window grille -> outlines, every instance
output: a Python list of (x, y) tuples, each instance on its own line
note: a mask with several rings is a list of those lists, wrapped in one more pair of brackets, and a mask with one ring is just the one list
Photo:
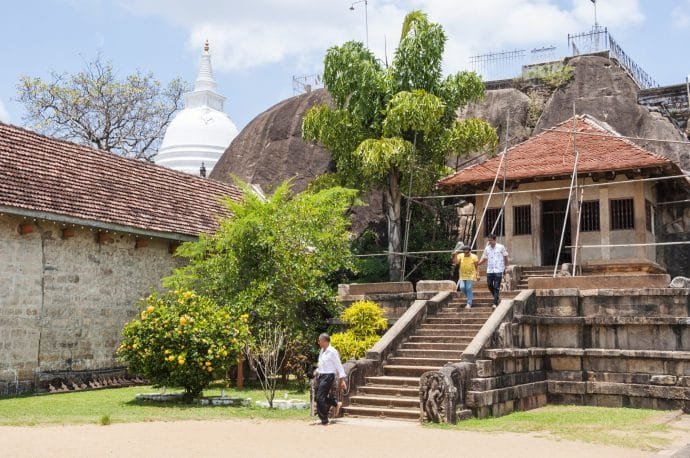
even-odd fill
[[(485, 222), (484, 227), (484, 235), (487, 236), (491, 233), (492, 228), (493, 228), (495, 223), (499, 216), (501, 209), (499, 208), (488, 208), (486, 212)], [(502, 214), (500, 220), (496, 227), (495, 232), (497, 236), (505, 236), (505, 227), (503, 215)]]
[(619, 230), (634, 229), (634, 210), (633, 199), (612, 199), (610, 202), (610, 218), (611, 230)]
[(514, 235), (527, 235), (531, 234), (531, 205), (524, 205), (522, 206), (517, 206), (513, 207), (513, 217)]
[(582, 203), (580, 219), (580, 232), (593, 232), (600, 231), (600, 206), (598, 200), (591, 201), (583, 201)]

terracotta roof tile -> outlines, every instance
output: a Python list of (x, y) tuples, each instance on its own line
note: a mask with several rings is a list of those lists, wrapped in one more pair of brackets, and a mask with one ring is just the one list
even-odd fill
[(66, 141), (51, 138), (11, 125), (0, 123), (0, 206), (37, 211), (158, 232), (188, 235), (213, 232), (217, 226), (217, 215), (227, 215), (227, 211), (220, 201), (224, 195), (237, 200), (242, 196), (240, 190), (235, 186), (174, 171), (154, 164), (127, 158)]
[[(579, 152), (578, 174), (611, 171), (619, 171), (655, 167), (664, 167), (673, 169), (674, 173), (680, 174), (680, 168), (667, 158), (647, 151), (621, 136), (607, 125), (585, 115), (572, 118), (521, 143), (508, 149), (505, 167), (507, 180), (528, 180), (567, 176), (572, 174), (575, 157), (572, 130), (574, 125), (575, 133), (575, 146)], [(439, 181), (437, 185), (446, 189), (489, 182), (493, 182), (501, 159), (501, 154), (480, 164), (473, 165)], [(499, 179), (503, 180), (503, 172), (499, 172)]]

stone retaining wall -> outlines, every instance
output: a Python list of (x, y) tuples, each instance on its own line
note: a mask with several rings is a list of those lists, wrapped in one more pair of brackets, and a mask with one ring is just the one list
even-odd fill
[(458, 396), (475, 417), (501, 416), (516, 410), (528, 410), (548, 403), (668, 409), (681, 409), (690, 413), (690, 289), (650, 288), (646, 289), (590, 290), (565, 289), (557, 290), (538, 290), (529, 297), (525, 294), (509, 303), (505, 300), (463, 354), (463, 360), (474, 365), (472, 378), (467, 386), (455, 386), (465, 394)]

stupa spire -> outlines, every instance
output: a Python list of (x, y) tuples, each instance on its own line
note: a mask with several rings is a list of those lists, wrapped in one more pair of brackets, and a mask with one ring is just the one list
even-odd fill
[(217, 84), (214, 78), (211, 62), (211, 58), (209, 50), (209, 43), (206, 39), (203, 49), (203, 52), (201, 58), (199, 73), (195, 82), (194, 91), (204, 90), (215, 90)]

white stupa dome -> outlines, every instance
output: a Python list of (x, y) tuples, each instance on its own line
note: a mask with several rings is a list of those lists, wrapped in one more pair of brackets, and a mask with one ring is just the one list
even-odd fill
[(193, 91), (185, 94), (185, 108), (178, 113), (168, 127), (158, 152), (154, 159), (154, 163), (198, 176), (203, 163), (207, 177), (219, 159), (238, 133), (236, 126), (222, 110), (225, 98), (216, 92), (217, 84), (213, 77), (208, 42), (204, 46), (199, 73)]

